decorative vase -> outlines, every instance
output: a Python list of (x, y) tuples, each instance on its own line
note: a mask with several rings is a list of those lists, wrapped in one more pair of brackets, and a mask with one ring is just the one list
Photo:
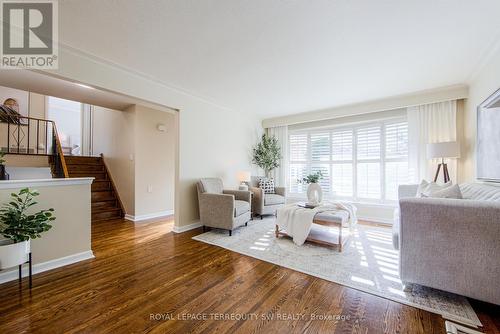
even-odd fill
[(9, 268), (14, 267), (27, 262), (29, 258), (30, 248), (30, 240), (16, 243), (13, 243), (12, 240), (0, 240), (0, 270)]
[(323, 195), (321, 187), (318, 183), (310, 183), (307, 189), (307, 193), (308, 203), (314, 205), (318, 205), (322, 200)]

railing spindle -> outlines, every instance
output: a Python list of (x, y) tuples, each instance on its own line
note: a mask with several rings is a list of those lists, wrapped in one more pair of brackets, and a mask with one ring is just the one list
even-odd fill
[(28, 119), (28, 132), (27, 145), (27, 149), (26, 153), (29, 154), (30, 140), (30, 126), (31, 120)]
[(48, 145), (49, 141), (48, 143), (48, 123), (49, 122), (45, 121), (45, 154), (49, 154)]
[(37, 133), (36, 148), (36, 154), (39, 154), (39, 120), (37, 120)]
[(8, 122), (7, 125), (7, 153), (11, 152), (10, 151), (10, 122)]
[(17, 153), (20, 153), (20, 120), (18, 120), (17, 135)]

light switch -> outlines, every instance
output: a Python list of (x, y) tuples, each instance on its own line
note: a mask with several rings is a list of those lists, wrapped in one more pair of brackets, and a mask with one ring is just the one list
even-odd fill
[(148, 185), (147, 191), (149, 192), (147, 193), (152, 193), (153, 191), (153, 186), (152, 185)]

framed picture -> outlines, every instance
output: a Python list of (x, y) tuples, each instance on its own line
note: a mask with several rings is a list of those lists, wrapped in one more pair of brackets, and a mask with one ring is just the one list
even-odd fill
[(477, 168), (477, 179), (487, 181), (500, 182), (500, 123), (500, 88), (481, 104), (477, 107), (477, 142), (476, 146)]

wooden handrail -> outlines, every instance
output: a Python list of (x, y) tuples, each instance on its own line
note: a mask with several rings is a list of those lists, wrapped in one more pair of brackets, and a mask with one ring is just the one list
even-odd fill
[(11, 117), (20, 118), (24, 119), (35, 120), (47, 122), (55, 124), (56, 123), (52, 120), (44, 119), (40, 118), (30, 117), (19, 115), (10, 115), (10, 114), (6, 116)]
[(55, 122), (51, 121), (53, 125), (53, 128), (56, 141), (57, 151), (58, 154), (60, 158), (63, 171), (64, 178), (69, 178), (69, 174), (67, 168), (64, 155), (62, 149), (62, 145), (61, 145), (57, 130), (57, 128)]

